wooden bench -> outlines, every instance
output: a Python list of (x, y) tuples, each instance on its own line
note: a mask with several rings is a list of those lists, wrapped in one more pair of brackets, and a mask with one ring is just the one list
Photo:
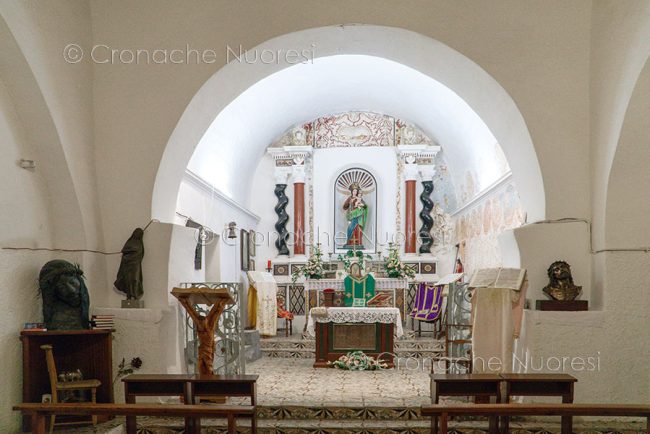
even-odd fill
[[(531, 373), (517, 374), (510, 374), (502, 373), (500, 375), (505, 385), (505, 390), (503, 403), (510, 403), (511, 396), (553, 396), (562, 397), (562, 404), (573, 403), (574, 398), (574, 386), (577, 381), (576, 378), (568, 374), (535, 374)], [(572, 433), (572, 418), (568, 416), (562, 416), (562, 431)], [(502, 421), (506, 433), (509, 429), (509, 417), (505, 416)]]
[[(433, 404), (438, 404), (440, 396), (468, 396), (479, 397), (489, 399), (494, 398), (497, 404), (501, 402), (501, 386), (502, 378), (497, 374), (432, 374), (431, 377), (432, 382), (431, 387), (435, 393), (432, 398)], [(496, 434), (498, 427), (498, 421), (496, 417), (490, 417), (490, 422), (489, 433)], [(436, 417), (432, 417), (432, 432), (436, 434), (438, 425)]]
[[(259, 375), (218, 375), (196, 374), (132, 374), (122, 378), (125, 388), (125, 403), (135, 404), (137, 396), (182, 396), (185, 404), (197, 404), (197, 398), (206, 397), (249, 397), (251, 406), (256, 406), (256, 382)], [(200, 419), (185, 418), (185, 429), (187, 433), (200, 432)], [(126, 417), (127, 434), (136, 434), (136, 415), (130, 415)], [(256, 416), (252, 413), (251, 420), (252, 431), (256, 431)]]
[(228, 424), (228, 434), (236, 434), (236, 417), (251, 417), (255, 411), (255, 406), (176, 405), (154, 404), (102, 404), (78, 403), (58, 404), (24, 403), (13, 407), (13, 411), (20, 411), (24, 414), (31, 416), (32, 434), (47, 434), (47, 422), (51, 415), (83, 415), (87, 416), (98, 415), (150, 416), (196, 418), (227, 418)]
[[(448, 417), (453, 416), (485, 416), (489, 417), (500, 416), (565, 416), (569, 417), (578, 416), (623, 417), (646, 417), (646, 433), (650, 434), (650, 405), (587, 404), (463, 404), (450, 406), (440, 405), (422, 405), (421, 410), (421, 415), (439, 419), (439, 431), (443, 434), (448, 433)], [(563, 425), (562, 434), (571, 434)]]

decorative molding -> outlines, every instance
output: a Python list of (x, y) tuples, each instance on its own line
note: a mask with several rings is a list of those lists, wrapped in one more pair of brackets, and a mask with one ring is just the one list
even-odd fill
[(492, 184), (480, 192), (476, 195), (470, 200), (461, 206), (451, 213), (451, 217), (456, 217), (465, 211), (469, 209), (485, 197), (495, 190), (502, 187), (509, 182), (512, 178), (512, 172), (508, 172)]
[(275, 184), (287, 184), (289, 176), (291, 175), (291, 168), (289, 167), (276, 166), (274, 170), (274, 174)]
[(208, 194), (217, 199), (224, 202), (229, 206), (245, 214), (255, 220), (255, 222), (260, 222), (260, 217), (251, 211), (227, 196), (207, 181), (189, 169), (185, 169), (184, 179), (185, 179)]
[(395, 119), (390, 116), (368, 112), (348, 112), (342, 114), (327, 116), (316, 119), (313, 123), (314, 137), (314, 148), (373, 146), (395, 146)]

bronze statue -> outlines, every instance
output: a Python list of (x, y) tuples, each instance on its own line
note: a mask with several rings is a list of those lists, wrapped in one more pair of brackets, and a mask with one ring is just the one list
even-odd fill
[(576, 299), (581, 292), (582, 287), (574, 285), (573, 279), (571, 273), (570, 265), (564, 261), (556, 261), (550, 265), (547, 271), (549, 279), (549, 284), (542, 291), (552, 299), (560, 301), (571, 301)]
[(121, 250), (122, 257), (116, 280), (113, 284), (118, 290), (126, 295), (128, 300), (139, 300), (143, 295), (143, 285), (142, 262), (145, 252), (143, 240), (144, 230), (141, 228), (136, 228)]
[(39, 275), (39, 288), (43, 302), (43, 312), (45, 327), (49, 330), (73, 330), (89, 328), (89, 293), (84, 281), (83, 272), (78, 265), (62, 260), (53, 260), (46, 263), (42, 268)]

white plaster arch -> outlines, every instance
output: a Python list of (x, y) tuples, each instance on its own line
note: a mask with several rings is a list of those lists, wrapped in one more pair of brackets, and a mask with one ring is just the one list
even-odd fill
[[(612, 167), (614, 163), (626, 113), (638, 78), (650, 54), (650, 3), (641, 1), (634, 2), (619, 2), (615, 9), (607, 2), (594, 2), (593, 29), (600, 29), (593, 32), (592, 41), (591, 116), (593, 149), (592, 154), (592, 203), (593, 239), (594, 249), (606, 248), (606, 226), (608, 192)], [(595, 267), (596, 273), (603, 267)]]
[[(524, 206), (531, 222), (545, 217), (545, 200), (542, 176), (533, 144), (524, 120), (514, 101), (498, 83), (480, 67), (462, 54), (437, 41), (414, 32), (396, 28), (367, 25), (347, 25), (310, 29), (280, 36), (260, 44), (251, 50), (285, 53), (290, 49), (301, 53), (308, 52), (315, 59), (344, 55), (359, 55), (385, 59), (407, 67), (429, 77), (451, 90), (472, 109), (487, 126), (502, 148), (508, 160)], [(278, 61), (273, 63), (232, 61), (212, 76), (195, 95), (178, 122), (168, 142), (159, 166), (152, 198), (152, 217), (167, 222), (173, 221), (178, 190), (184, 172), (197, 146), (217, 116), (234, 100), (255, 84), (292, 65), (284, 56), (277, 56)], [(238, 152), (237, 143), (232, 143), (229, 148), (219, 149), (219, 153)], [(259, 153), (250, 157), (260, 157), (268, 143), (257, 143), (260, 148)], [(294, 122), (286, 122), (285, 126), (303, 120), (300, 113), (294, 113)], [(291, 111), (291, 107), (284, 107), (280, 99), (277, 110), (281, 112)], [(420, 123), (419, 127), (428, 128), (425, 124)], [(341, 111), (352, 107), (341, 107)], [(279, 132), (273, 132), (274, 139)]]
[(650, 227), (647, 217), (650, 212), (650, 203), (647, 199), (647, 190), (639, 187), (650, 185), (650, 173), (647, 169), (647, 165), (650, 160), (650, 127), (647, 122), (650, 112), (650, 59), (648, 59), (637, 80), (626, 111), (609, 176), (606, 210), (606, 243), (609, 248), (644, 248), (650, 244)]
[[(19, 117), (24, 125), (25, 136), (31, 148), (32, 156), (36, 161), (38, 170), (46, 181), (50, 201), (48, 205), (53, 232), (52, 243), (58, 247), (75, 248), (85, 245), (86, 237), (81, 207), (79, 202), (61, 138), (46, 99), (29, 63), (6, 22), (4, 17), (0, 15), (0, 50), (3, 54), (0, 58), (0, 77), (8, 86)], [(39, 247), (51, 247), (49, 244)]]

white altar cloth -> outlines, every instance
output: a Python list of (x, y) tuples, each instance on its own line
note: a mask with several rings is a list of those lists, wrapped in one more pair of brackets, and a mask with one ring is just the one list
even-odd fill
[(402, 324), (401, 315), (398, 308), (390, 307), (328, 307), (326, 316), (313, 316), (311, 310), (308, 317), (307, 331), (311, 336), (315, 336), (315, 322), (354, 323), (393, 323), (395, 326), (395, 333), (398, 338), (404, 335)]

